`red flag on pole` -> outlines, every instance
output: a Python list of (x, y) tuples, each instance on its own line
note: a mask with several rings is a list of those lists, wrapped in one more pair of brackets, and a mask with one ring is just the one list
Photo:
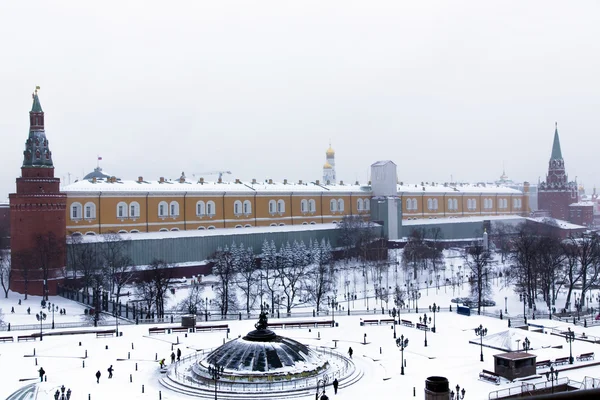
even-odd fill
[(102, 157), (100, 156), (98, 156), (98, 160), (102, 160)]

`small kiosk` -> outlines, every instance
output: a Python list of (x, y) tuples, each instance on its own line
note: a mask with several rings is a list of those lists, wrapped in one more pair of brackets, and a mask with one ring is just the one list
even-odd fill
[(498, 375), (512, 381), (515, 379), (536, 375), (536, 355), (520, 351), (508, 352), (494, 355), (494, 372)]

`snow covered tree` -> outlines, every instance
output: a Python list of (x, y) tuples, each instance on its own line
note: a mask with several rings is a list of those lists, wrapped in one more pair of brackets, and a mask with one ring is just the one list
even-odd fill
[(316, 307), (316, 311), (319, 312), (323, 300), (331, 290), (334, 281), (333, 270), (331, 263), (332, 259), (331, 247), (330, 243), (323, 238), (320, 243), (317, 241), (310, 241), (308, 249), (308, 253), (310, 254), (309, 267), (307, 271), (307, 278), (305, 281), (305, 291), (309, 299)]
[(478, 309), (478, 314), (480, 314), (483, 301), (491, 294), (491, 286), (488, 278), (488, 274), (490, 271), (489, 264), (491, 260), (491, 255), (489, 251), (484, 248), (482, 244), (478, 242), (470, 246), (465, 249), (465, 265), (471, 272), (470, 282), (471, 288), (471, 294), (477, 303)]
[(537, 273), (540, 288), (545, 302), (550, 311), (555, 302), (559, 289), (561, 285), (557, 283), (563, 275), (566, 255), (561, 244), (560, 240), (557, 236), (545, 234), (539, 237), (538, 246), (538, 250), (536, 255)]
[(296, 305), (295, 302), (299, 296), (303, 286), (303, 279), (305, 279), (307, 271), (307, 266), (305, 254), (303, 254), (303, 248), (305, 248), (295, 241), (292, 247), (288, 241), (280, 250), (280, 262), (278, 266), (278, 274), (279, 280), (286, 302), (286, 312), (289, 314), (292, 308)]
[(270, 295), (271, 301), (270, 307), (272, 311), (275, 309), (275, 295), (277, 294), (278, 276), (278, 267), (279, 257), (273, 240), (269, 243), (266, 239), (263, 243), (261, 256), (260, 283), (259, 294), (261, 294), (261, 303), (262, 301), (262, 294), (266, 287)]
[(12, 275), (10, 260), (10, 254), (8, 251), (0, 249), (0, 284), (1, 284), (6, 298), (8, 298), (8, 292), (10, 289), (11, 273)]
[(256, 299), (256, 287), (259, 280), (259, 272), (256, 266), (255, 258), (253, 250), (251, 247), (245, 248), (242, 242), (234, 253), (232, 247), (234, 267), (238, 278), (237, 280), (237, 286), (242, 292), (245, 298), (246, 312), (250, 315), (250, 310)]
[(537, 254), (539, 250), (539, 236), (537, 230), (525, 224), (522, 224), (517, 227), (515, 235), (512, 237), (510, 245), (512, 249), (511, 258), (513, 269), (510, 275), (513, 279), (513, 283), (516, 284), (516, 290), (520, 293), (524, 295), (529, 302), (529, 308), (533, 307), (533, 300), (535, 297), (537, 281)]
[(233, 289), (235, 274), (235, 269), (233, 253), (237, 252), (237, 247), (234, 242), (230, 250), (227, 246), (223, 249), (219, 248), (214, 257), (213, 273), (217, 276), (217, 283), (215, 289), (217, 296), (215, 300), (220, 309), (221, 316), (225, 317), (230, 310), (235, 310), (236, 306), (235, 290)]

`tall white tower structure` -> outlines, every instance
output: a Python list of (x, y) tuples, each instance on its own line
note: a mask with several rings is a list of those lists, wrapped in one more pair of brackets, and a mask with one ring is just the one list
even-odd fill
[(326, 152), (326, 162), (323, 167), (323, 180), (324, 184), (336, 184), (335, 161), (335, 153), (331, 146), (331, 142), (328, 149)]

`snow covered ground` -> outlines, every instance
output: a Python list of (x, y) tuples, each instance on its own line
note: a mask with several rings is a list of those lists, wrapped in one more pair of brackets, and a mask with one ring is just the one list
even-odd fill
[[(395, 334), (410, 339), (404, 355), (406, 361), (405, 376), (400, 375), (401, 354), (394, 341), (392, 325), (360, 326), (361, 319), (375, 319), (373, 297), (368, 300), (370, 312), (366, 312), (367, 301), (361, 298), (364, 285), (372, 296), (373, 284), (367, 285), (351, 274), (349, 288), (356, 286), (360, 299), (349, 303), (352, 310), (364, 309), (366, 314), (348, 316), (343, 312), (334, 314), (339, 327), (333, 328), (276, 330), (280, 334), (293, 338), (308, 345), (336, 347), (344, 355), (351, 346), (354, 351), (354, 362), (366, 373), (359, 382), (349, 387), (341, 387), (335, 398), (348, 399), (381, 398), (413, 398), (413, 387), (417, 398), (423, 398), (424, 384), (427, 377), (437, 375), (447, 377), (452, 388), (458, 385), (466, 389), (467, 399), (487, 399), (490, 392), (519, 386), (519, 383), (504, 382), (497, 386), (477, 379), (482, 369), (493, 370), (493, 356), (501, 351), (483, 347), (484, 362), (480, 362), (480, 350), (479, 341), (473, 330), (481, 324), (489, 331), (483, 342), (495, 347), (518, 347), (526, 337), (531, 341), (532, 354), (538, 355), (538, 361), (569, 356), (569, 347), (564, 338), (546, 333), (535, 333), (507, 327), (507, 319), (473, 315), (469, 317), (445, 311), (435, 314), (437, 333), (427, 332), (428, 347), (424, 346), (425, 332), (398, 324)], [(201, 349), (214, 348), (253, 329), (256, 319), (238, 321), (228, 321), (231, 331), (228, 336), (225, 331), (182, 334), (148, 335), (148, 328), (155, 325), (120, 325), (121, 337), (98, 338), (93, 334), (66, 336), (47, 336), (41, 341), (17, 342), (16, 336), (39, 332), (39, 328), (26, 331), (0, 331), (0, 337), (13, 336), (15, 343), (0, 343), (0, 398), (5, 398), (19, 388), (37, 380), (37, 371), (42, 366), (47, 374), (46, 390), (50, 395), (63, 384), (73, 392), (72, 399), (87, 399), (89, 394), (92, 400), (129, 398), (158, 399), (160, 390), (163, 399), (177, 399), (187, 397), (169, 391), (160, 385), (157, 359), (169, 359), (171, 352), (180, 348), (184, 357)], [(38, 324), (33, 314), (41, 310), (39, 297), (31, 296), (25, 302), (22, 295), (10, 292), (8, 299), (0, 299), (5, 322), (13, 325)], [(434, 303), (443, 307), (450, 306), (452, 297), (467, 296), (467, 283), (462, 288), (442, 287), (438, 290), (434, 287), (422, 288), (418, 314), (403, 312), (402, 318), (416, 322), (425, 311), (431, 317), (428, 306)], [(508, 317), (523, 313), (523, 305), (511, 288), (504, 288), (502, 279), (494, 279), (493, 290), (497, 306), (485, 310), (497, 314), (504, 308), (506, 296)], [(84, 307), (60, 297), (51, 297), (49, 301), (67, 309), (67, 315), (53, 315), (57, 323), (82, 321)], [(556, 321), (535, 319), (534, 323), (563, 330), (570, 326), (577, 334), (600, 337), (600, 326), (586, 328)], [(587, 376), (600, 378), (600, 365), (561, 372), (558, 377), (581, 381)], [(573, 355), (597, 351), (597, 345), (578, 340), (573, 343)], [(185, 296), (185, 291), (178, 289), (170, 307)], [(347, 302), (339, 299), (345, 285), (343, 279), (337, 295), (341, 305), (347, 307)], [(114, 366), (114, 378), (108, 379), (107, 367)], [(564, 305), (564, 293), (557, 300), (557, 309)], [(98, 384), (94, 375), (98, 369), (103, 374)], [(545, 310), (545, 305), (540, 301), (537, 306), (540, 311)], [(206, 293), (210, 298), (212, 294), (208, 283)], [(326, 394), (333, 396), (333, 389), (329, 387)], [(539, 377), (538, 382), (546, 382), (546, 377)], [(390, 273), (388, 279), (393, 282), (394, 274)], [(31, 306), (31, 316), (25, 311)], [(576, 360), (575, 365), (586, 364)], [(448, 266), (453, 261), (447, 258)], [(314, 394), (305, 399), (314, 399)], [(79, 330), (92, 328), (70, 328)], [(562, 349), (552, 348), (562, 345)]]

